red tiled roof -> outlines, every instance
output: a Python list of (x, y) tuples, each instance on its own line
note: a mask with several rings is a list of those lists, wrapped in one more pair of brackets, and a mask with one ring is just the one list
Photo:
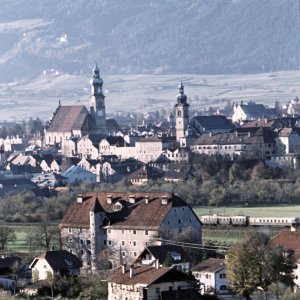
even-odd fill
[(213, 272), (213, 273), (225, 268), (224, 259), (210, 258), (206, 260), (197, 265), (192, 268), (192, 271), (205, 272)]
[(153, 267), (149, 266), (135, 266), (134, 269), (134, 277), (130, 278), (129, 266), (124, 274), (122, 272), (122, 267), (120, 267), (110, 276), (106, 280), (106, 281), (115, 283), (120, 284), (131, 285), (142, 284), (149, 285), (157, 281), (163, 282), (178, 281), (182, 281), (191, 280), (190, 276), (177, 270), (167, 267), (161, 267), (157, 269)]
[(47, 130), (49, 132), (68, 132), (75, 129), (82, 129), (87, 122), (88, 122), (89, 114), (85, 106), (81, 105), (82, 106), (59, 106)]
[(286, 250), (292, 250), (295, 252), (295, 256), (298, 262), (299, 260), (300, 262), (300, 231), (296, 231), (284, 230), (279, 233), (270, 241), (272, 246), (281, 246)]
[[(172, 207), (188, 206), (184, 201), (174, 194), (168, 193), (123, 193), (93, 192), (85, 194), (82, 204), (75, 202), (69, 207), (59, 226), (62, 227), (80, 227), (89, 228), (89, 213), (93, 207), (97, 204), (97, 211), (105, 211), (109, 226), (123, 228), (130, 228), (143, 229), (147, 228), (151, 230), (156, 230), (162, 223), (167, 214)], [(123, 206), (121, 210), (118, 211), (114, 211), (114, 204), (119, 201)], [(111, 195), (112, 199), (112, 204), (107, 203), (107, 195)], [(130, 203), (129, 199), (131, 195), (135, 197), (135, 203)], [(162, 204), (162, 197), (166, 197), (168, 204)], [(146, 205), (146, 197), (149, 199)]]

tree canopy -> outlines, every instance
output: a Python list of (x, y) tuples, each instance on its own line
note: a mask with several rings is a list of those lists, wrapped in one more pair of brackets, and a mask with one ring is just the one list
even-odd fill
[(227, 253), (226, 263), (228, 278), (228, 282), (232, 290), (236, 293), (249, 299), (251, 293), (259, 287), (263, 288), (265, 291), (274, 282), (281, 282), (288, 286), (293, 286), (293, 275), (292, 275), (295, 264), (294, 263), (295, 259), (293, 254), (286, 254), (281, 247), (273, 247), (270, 245), (268, 236), (262, 233), (257, 232), (253, 232), (244, 242), (233, 247)]

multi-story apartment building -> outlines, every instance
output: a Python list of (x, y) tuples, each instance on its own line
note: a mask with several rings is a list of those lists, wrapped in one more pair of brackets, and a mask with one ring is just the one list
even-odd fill
[(96, 268), (96, 258), (105, 250), (111, 260), (112, 265), (117, 265), (121, 262), (126, 262), (130, 263), (136, 259), (140, 253), (144, 250), (145, 246), (152, 243), (157, 244), (162, 242), (157, 240), (160, 232), (167, 230), (177, 235), (184, 230), (189, 229), (193, 230), (195, 242), (202, 243), (201, 226), (201, 222), (187, 203), (176, 195), (168, 193), (118, 193), (94, 192), (78, 196), (76, 201), (68, 209), (59, 226), (64, 248), (76, 254), (82, 259), (84, 266), (90, 268)]

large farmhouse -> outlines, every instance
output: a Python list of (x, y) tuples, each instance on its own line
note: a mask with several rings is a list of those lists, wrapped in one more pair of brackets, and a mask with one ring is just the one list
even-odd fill
[(59, 225), (61, 237), (64, 242), (64, 248), (77, 255), (81, 258), (85, 267), (90, 268), (96, 268), (96, 258), (104, 252), (111, 258), (112, 265), (118, 265), (122, 262), (130, 263), (134, 261), (148, 244), (160, 244), (157, 238), (161, 232), (167, 231), (172, 234), (177, 235), (187, 229), (193, 232), (195, 242), (202, 243), (201, 226), (201, 222), (187, 203), (176, 195), (168, 193), (122, 193), (90, 192), (83, 196), (79, 195), (76, 201), (69, 208)]

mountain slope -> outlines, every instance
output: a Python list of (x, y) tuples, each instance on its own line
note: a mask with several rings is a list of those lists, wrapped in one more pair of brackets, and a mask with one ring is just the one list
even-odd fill
[(223, 73), (247, 73), (298, 69), (300, 52), (299, 38), (298, 0), (292, 0), (123, 0), (50, 0), (2, 0), (0, 14), (0, 82), (39, 74), (45, 69), (52, 69), (77, 74), (86, 73), (96, 58), (104, 73), (208, 73), (212, 74)]

